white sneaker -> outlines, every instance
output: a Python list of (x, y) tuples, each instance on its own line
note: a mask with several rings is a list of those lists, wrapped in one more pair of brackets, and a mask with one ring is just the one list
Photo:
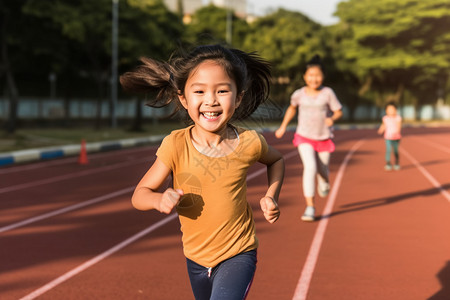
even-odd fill
[(315, 208), (311, 206), (307, 206), (304, 213), (301, 218), (304, 221), (314, 221), (315, 219)]

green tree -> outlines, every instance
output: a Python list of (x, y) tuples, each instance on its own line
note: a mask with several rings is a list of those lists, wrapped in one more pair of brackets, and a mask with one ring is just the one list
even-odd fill
[[(228, 10), (224, 8), (217, 7), (213, 5), (208, 5), (199, 9), (193, 14), (191, 23), (187, 25), (186, 31), (187, 41), (191, 44), (197, 45), (201, 44), (222, 43), (226, 43), (227, 19)], [(245, 37), (249, 29), (249, 26), (246, 21), (238, 17), (233, 12), (232, 17), (232, 47), (241, 48)]]
[(341, 45), (342, 49), (341, 54), (344, 61), (353, 63), (353, 69), (361, 84), (361, 92), (370, 92), (377, 103), (381, 104), (389, 100), (401, 100), (405, 90), (414, 95), (419, 105), (436, 99), (436, 93), (439, 83), (446, 82), (449, 75), (448, 70), (450, 66), (450, 16), (450, 3), (446, 0), (382, 0), (378, 1), (362, 0), (349, 0), (338, 5), (337, 15), (341, 20), (341, 27), (345, 32)]
[(306, 63), (314, 54), (318, 54), (323, 57), (326, 56), (325, 45), (323, 38), (322, 26), (314, 22), (307, 17), (300, 13), (279, 9), (279, 10), (267, 16), (261, 18), (252, 23), (249, 32), (246, 37), (243, 47), (248, 51), (256, 51), (266, 59), (272, 63), (274, 76), (279, 80), (274, 86), (273, 95), (274, 98), (286, 102), (289, 96), (301, 83), (302, 73)]
[(29, 0), (24, 8), (24, 12), (30, 15), (46, 20), (50, 20), (59, 27), (62, 35), (67, 39), (73, 41), (79, 50), (81, 55), (81, 60), (77, 66), (79, 70), (79, 74), (91, 78), (96, 82), (97, 91), (96, 128), (100, 127), (101, 113), (101, 105), (106, 95), (106, 87), (108, 83), (110, 64), (109, 48), (111, 50), (111, 1), (105, 0), (92, 1), (82, 0), (67, 2), (55, 0), (45, 1)]
[[(168, 10), (162, 1), (146, 1), (128, 0), (129, 7), (121, 8), (120, 21), (119, 40), (120, 66), (121, 72), (125, 72), (135, 65), (137, 58), (146, 56), (162, 60), (167, 60), (177, 47), (183, 43), (183, 34), (185, 29), (179, 12), (173, 13)], [(132, 126), (132, 130), (138, 131), (142, 130), (142, 98), (137, 98), (135, 119)], [(180, 4), (178, 8), (182, 9)]]
[(22, 54), (22, 59), (28, 56), (23, 52), (27, 49), (25, 41), (18, 38), (20, 32), (26, 32), (26, 24), (30, 24), (24, 21), (21, 13), (21, 9), (24, 1), (2, 1), (0, 4), (0, 49), (1, 53), (0, 60), (0, 78), (6, 80), (1, 80), (0, 82), (4, 82), (4, 86), (0, 86), (7, 96), (9, 105), (8, 117), (5, 123), (5, 130), (10, 134), (14, 133), (17, 127), (17, 113), (19, 98), (19, 91), (16, 80), (16, 76), (18, 65), (22, 62), (13, 54), (18, 53)]
[[(112, 4), (110, 0), (81, 0), (66, 2), (55, 0), (44, 1), (28, 0), (24, 10), (28, 15), (51, 21), (58, 27), (63, 37), (71, 44), (71, 48), (77, 55), (77, 61), (65, 60), (63, 71), (72, 66), (76, 66), (78, 75), (93, 79), (97, 84), (97, 127), (100, 127), (101, 111), (101, 105), (108, 92), (109, 80), (111, 74), (112, 24)], [(120, 0), (119, 5), (119, 66), (122, 70), (134, 64), (140, 56), (150, 56), (158, 58), (167, 58), (174, 48), (175, 44), (179, 39), (183, 30), (183, 26), (179, 17), (167, 9), (162, 0), (149, 0), (145, 1), (129, 0)], [(67, 57), (71, 57), (70, 53), (65, 53)]]

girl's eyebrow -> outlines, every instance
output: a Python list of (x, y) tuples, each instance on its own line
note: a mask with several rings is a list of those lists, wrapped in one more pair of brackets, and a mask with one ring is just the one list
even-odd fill
[[(195, 86), (201, 87), (209, 85), (206, 83), (199, 82), (195, 82), (191, 84), (190, 87), (197, 87)], [(233, 86), (232, 85), (232, 83), (228, 82), (223, 82), (221, 83), (217, 83), (213, 85), (218, 86), (220, 86), (225, 85), (229, 87)]]

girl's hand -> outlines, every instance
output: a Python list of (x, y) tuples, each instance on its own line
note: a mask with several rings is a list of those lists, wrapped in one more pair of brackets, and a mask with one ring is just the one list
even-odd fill
[(260, 205), (263, 212), (264, 216), (268, 222), (272, 224), (277, 221), (280, 215), (280, 211), (276, 201), (271, 197), (269, 196), (264, 196), (260, 201)]
[(175, 190), (171, 188), (168, 188), (162, 195), (162, 196), (158, 210), (163, 213), (167, 214), (171, 213), (173, 209), (179, 202), (181, 198), (184, 194), (182, 190), (180, 189)]
[(275, 131), (275, 134), (276, 138), (281, 138), (284, 134), (286, 130), (286, 129), (281, 127)]
[(384, 123), (382, 123), (379, 128), (377, 132), (377, 133), (381, 135), (382, 134), (384, 133), (385, 127)]
[(326, 125), (329, 127), (333, 126), (334, 122), (332, 118), (326, 118), (325, 121)]

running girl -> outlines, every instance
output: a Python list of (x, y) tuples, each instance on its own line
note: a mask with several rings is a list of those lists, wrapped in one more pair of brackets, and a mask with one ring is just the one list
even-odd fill
[(335, 146), (331, 138), (333, 137), (331, 129), (335, 121), (342, 116), (342, 106), (331, 88), (322, 85), (324, 77), (323, 69), (320, 57), (315, 55), (307, 64), (303, 78), (307, 86), (295, 91), (291, 96), (290, 105), (287, 110), (280, 127), (275, 133), (277, 138), (281, 138), (284, 134), (289, 123), (293, 119), (296, 114), (298, 108), (298, 122), (296, 131), (293, 142), (298, 149), (303, 165), (303, 192), (306, 202), (306, 208), (302, 218), (303, 221), (314, 221), (315, 217), (314, 194), (315, 196), (315, 179), (317, 176), (318, 184), (318, 194), (322, 197), (327, 197), (330, 188), (328, 172), (328, 166), (330, 158), (330, 154), (335, 150)]
[[(284, 162), (280, 153), (268, 145), (262, 135), (254, 131), (236, 127), (229, 121), (242, 119), (248, 116), (269, 96), (270, 67), (255, 54), (248, 54), (236, 49), (229, 49), (219, 45), (197, 47), (191, 53), (177, 57), (166, 63), (146, 58), (142, 60), (143, 64), (136, 69), (121, 76), (121, 83), (126, 90), (138, 92), (156, 92), (156, 100), (149, 105), (158, 106), (174, 103), (187, 112), (193, 124), (183, 129), (174, 131), (164, 139), (157, 152), (157, 159), (138, 184), (132, 198), (133, 206), (140, 210), (157, 210), (168, 215), (175, 207), (180, 219), (184, 252), (187, 259), (187, 267), (192, 289), (196, 299), (244, 299), (250, 287), (256, 267), (256, 250), (258, 246), (251, 207), (246, 199), (246, 177), (249, 166), (257, 162), (267, 165), (268, 189), (259, 202), (267, 222), (274, 223), (278, 218), (280, 213), (277, 203), (284, 175)], [(162, 191), (158, 190), (172, 173), (173, 187)]]

